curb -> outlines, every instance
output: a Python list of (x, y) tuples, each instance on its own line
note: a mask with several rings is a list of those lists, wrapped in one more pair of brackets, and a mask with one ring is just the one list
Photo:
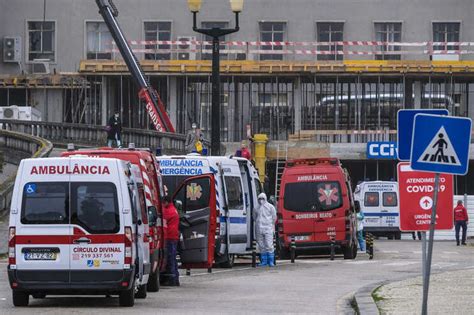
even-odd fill
[[(379, 315), (380, 313), (378, 308), (375, 302), (372, 297), (372, 292), (379, 287), (387, 284), (406, 280), (422, 276), (420, 272), (420, 275), (415, 276), (411, 275), (389, 280), (385, 280), (367, 285), (359, 289), (353, 294), (354, 302), (357, 306), (359, 310), (359, 314)], [(459, 270), (474, 269), (470, 266), (458, 268), (448, 268), (444, 271), (432, 273), (432, 275), (445, 273), (446, 272), (461, 271)], [(352, 301), (345, 296), (338, 301), (338, 310), (340, 306), (339, 303), (348, 302)], [(347, 310), (347, 305), (346, 307), (341, 309), (341, 311)], [(343, 312), (341, 313), (338, 312), (338, 314), (348, 314)]]
[(374, 283), (363, 287), (356, 291), (354, 295), (355, 304), (357, 305), (360, 314), (369, 315), (378, 315), (379, 313), (378, 307), (372, 297), (372, 293), (375, 289), (379, 287), (387, 284), (392, 281), (385, 280), (380, 282)]

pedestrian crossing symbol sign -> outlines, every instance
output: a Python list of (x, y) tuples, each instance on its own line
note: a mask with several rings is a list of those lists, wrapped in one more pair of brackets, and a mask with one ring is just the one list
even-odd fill
[(418, 114), (415, 118), (413, 129), (413, 138), (411, 152), (411, 166), (414, 170), (454, 174), (463, 175), (467, 173), (469, 157), (469, 150), (471, 131), (471, 119), (467, 118), (440, 116), (436, 115)]

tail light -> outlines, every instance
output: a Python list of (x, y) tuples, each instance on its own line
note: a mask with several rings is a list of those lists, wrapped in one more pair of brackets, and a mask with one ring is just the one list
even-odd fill
[(124, 239), (125, 249), (125, 253), (124, 268), (130, 268), (132, 264), (132, 247), (133, 239), (132, 228), (130, 227), (125, 227), (125, 234)]
[(218, 210), (216, 210), (216, 233), (215, 235), (216, 237), (220, 235), (220, 211)]
[(16, 228), (14, 227), (10, 227), (9, 230), (9, 239), (8, 243), (9, 249), (9, 265), (16, 265), (16, 253), (15, 249), (16, 241)]
[(278, 212), (277, 215), (277, 225), (278, 231), (279, 233), (283, 233), (283, 218), (282, 214)]

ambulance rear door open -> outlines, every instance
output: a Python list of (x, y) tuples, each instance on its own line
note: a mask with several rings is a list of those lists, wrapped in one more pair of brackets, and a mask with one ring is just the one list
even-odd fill
[(182, 266), (185, 268), (211, 268), (213, 264), (214, 260), (217, 212), (216, 207), (216, 197), (215, 180), (213, 174), (207, 174), (190, 178), (183, 181), (173, 196), (173, 200), (181, 209), (181, 216), (180, 231), (182, 235), (181, 247), (182, 249), (180, 255)]

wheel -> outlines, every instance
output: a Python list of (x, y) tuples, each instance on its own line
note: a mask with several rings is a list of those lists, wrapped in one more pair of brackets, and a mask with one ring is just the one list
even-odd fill
[(13, 290), (15, 291), (12, 291), (13, 305), (19, 307), (28, 306), (29, 302), (29, 294), (25, 293), (26, 292), (17, 291)]
[(233, 254), (228, 254), (227, 256), (227, 260), (221, 263), (220, 266), (224, 268), (233, 268), (235, 260), (235, 255)]
[(391, 234), (390, 234), (386, 237), (390, 240), (393, 240), (395, 237), (395, 235)]
[(357, 252), (357, 247), (352, 241), (351, 245), (347, 246), (344, 247), (343, 250), (344, 259), (355, 259)]
[(401, 232), (396, 232), (394, 236), (395, 239), (397, 240), (401, 240)]
[(140, 286), (139, 285), (138, 291), (135, 295), (135, 298), (141, 299), (145, 299), (147, 296), (147, 285), (145, 284)]
[(119, 297), (119, 305), (123, 307), (130, 307), (134, 306), (135, 298), (135, 291), (134, 293), (135, 287), (135, 283), (133, 282), (130, 289), (120, 292)]
[(287, 247), (280, 246), (278, 250), (278, 258), (282, 260), (289, 260), (291, 257), (290, 252)]
[(147, 285), (147, 291), (150, 292), (158, 292), (160, 287), (158, 272), (158, 268), (157, 270), (149, 275), (149, 279)]
[(43, 299), (47, 296), (46, 295), (45, 293), (34, 293), (36, 294), (32, 294), (32, 297), (36, 299)]

